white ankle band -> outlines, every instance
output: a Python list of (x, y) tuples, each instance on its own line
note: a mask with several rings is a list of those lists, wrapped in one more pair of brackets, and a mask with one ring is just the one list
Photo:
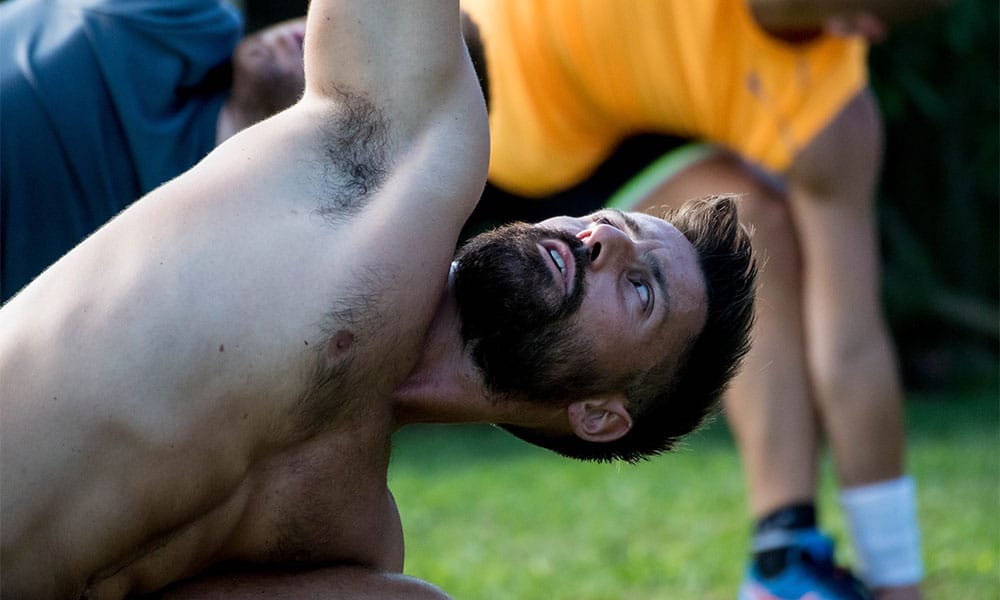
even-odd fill
[(840, 501), (845, 513), (859, 562), (858, 569), (864, 581), (871, 587), (891, 587), (916, 584), (922, 579), (923, 569), (920, 548), (920, 533), (917, 521), (915, 485), (911, 477), (905, 476), (900, 478), (843, 490), (840, 494)]

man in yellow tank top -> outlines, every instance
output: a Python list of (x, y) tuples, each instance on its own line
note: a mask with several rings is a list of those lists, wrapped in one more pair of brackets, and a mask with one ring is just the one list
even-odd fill
[[(494, 186), (477, 209), (479, 227), (492, 221), (543, 218), (548, 212), (587, 211), (599, 204), (654, 212), (694, 196), (723, 192), (742, 193), (742, 218), (756, 228), (754, 244), (768, 262), (761, 271), (755, 347), (726, 397), (726, 413), (742, 453), (754, 519), (753, 556), (739, 593), (740, 600), (798, 598), (918, 598), (922, 568), (913, 479), (905, 475), (901, 393), (892, 346), (879, 303), (878, 245), (873, 203), (882, 150), (880, 113), (867, 86), (867, 40), (879, 39), (887, 25), (922, 14), (941, 2), (881, 0), (859, 3), (776, 0), (686, 0), (591, 2), (583, 0), (463, 0), (467, 39), (481, 44), (480, 76), (488, 97), (491, 135), (490, 183)], [(816, 529), (815, 500), (820, 439), (830, 446), (864, 585), (833, 568), (831, 541)], [(703, 141), (663, 156), (611, 196), (605, 171), (626, 138), (647, 132)]]
[(556, 192), (580, 181), (628, 135), (647, 130), (709, 139), (777, 172), (786, 169), (793, 158), (866, 83), (866, 45), (860, 39), (825, 36), (804, 45), (794, 45), (769, 36), (757, 26), (744, 0), (642, 2), (510, 1), (467, 0), (462, 6), (482, 30), (489, 68), (492, 147), (490, 178), (495, 184), (521, 195), (536, 197)]

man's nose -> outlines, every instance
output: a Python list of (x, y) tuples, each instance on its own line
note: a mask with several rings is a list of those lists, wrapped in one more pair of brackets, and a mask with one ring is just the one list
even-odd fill
[(591, 268), (597, 270), (623, 262), (631, 261), (634, 256), (634, 243), (628, 235), (616, 227), (606, 224), (599, 224), (592, 228), (581, 232), (578, 236), (588, 249)]

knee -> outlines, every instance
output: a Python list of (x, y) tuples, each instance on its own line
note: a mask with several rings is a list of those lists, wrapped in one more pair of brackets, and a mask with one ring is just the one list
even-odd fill
[(841, 403), (852, 397), (869, 403), (880, 397), (891, 397), (897, 393), (896, 365), (895, 350), (890, 337), (880, 322), (861, 327), (848, 327), (831, 336), (822, 344), (813, 344), (811, 366), (812, 379), (821, 403), (832, 402)]

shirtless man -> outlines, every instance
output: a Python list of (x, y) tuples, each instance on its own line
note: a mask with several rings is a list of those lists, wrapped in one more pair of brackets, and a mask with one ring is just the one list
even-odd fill
[[(440, 591), (404, 576), (401, 523), (386, 480), (391, 432), (411, 422), (497, 422), (536, 443), (582, 458), (633, 460), (666, 448), (710, 410), (747, 346), (755, 272), (747, 238), (729, 198), (693, 205), (676, 216), (675, 227), (658, 218), (610, 211), (500, 231), (465, 248), (449, 272), (459, 231), (477, 201), (486, 173), (488, 137), (482, 95), (460, 37), (457, 1), (313, 0), (307, 19), (304, 96), (295, 106), (230, 138), (194, 168), (143, 198), (51, 267), (0, 310), (1, 583), (6, 597), (103, 599), (145, 593), (197, 576), (169, 592), (177, 597), (322, 590), (324, 596), (440, 597)], [(241, 565), (248, 572), (206, 573), (214, 565)]]
[[(308, 16), (305, 95), (294, 107), (234, 136), (185, 174), (149, 194), (46, 271), (0, 311), (3, 415), (2, 452), (3, 592), (13, 598), (114, 598), (159, 588), (222, 558), (250, 562), (299, 561), (347, 562), (400, 570), (401, 533), (385, 480), (391, 414), (385, 401), (411, 369), (443, 291), (459, 230), (479, 197), (488, 154), (485, 108), (459, 32), (456, 2), (315, 1)], [(350, 479), (350, 494), (326, 494), (331, 483)], [(320, 513), (330, 516), (322, 530), (311, 526)]]

